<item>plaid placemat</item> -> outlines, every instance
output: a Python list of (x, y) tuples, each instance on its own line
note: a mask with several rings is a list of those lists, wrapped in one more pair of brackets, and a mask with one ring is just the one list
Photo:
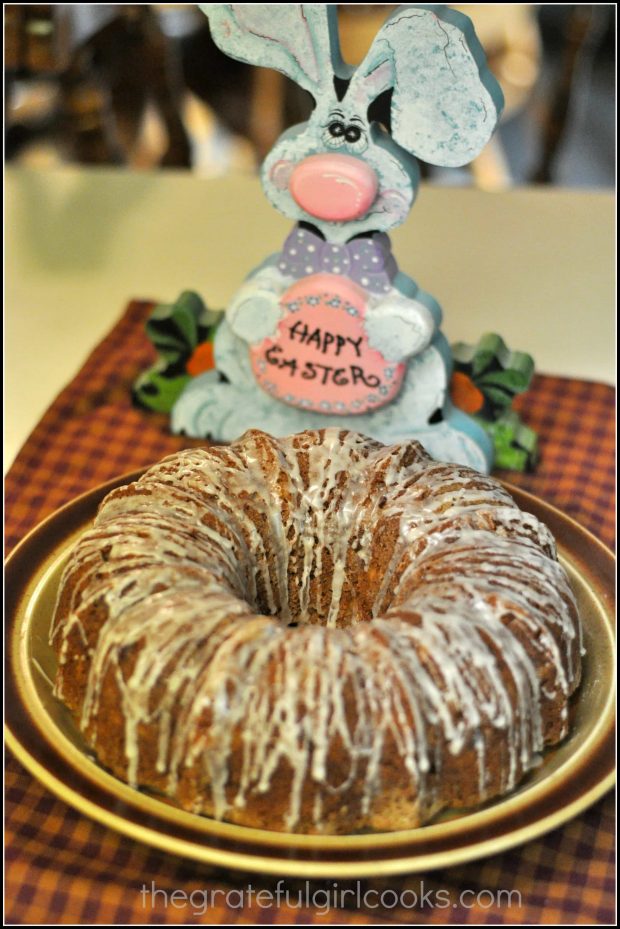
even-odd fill
[[(471, 864), (421, 875), (350, 881), (283, 881), (212, 868), (150, 849), (92, 822), (49, 793), (9, 756), (6, 788), (6, 922), (19, 924), (262, 923), (384, 924), (389, 923), (493, 924), (614, 923), (614, 808), (611, 794), (565, 826), (524, 847)], [(133, 379), (155, 359), (142, 327), (152, 304), (135, 301), (71, 383), (58, 397), (24, 445), (6, 478), (7, 549), (47, 515), (82, 492), (127, 471), (149, 465), (165, 455), (198, 442), (168, 434), (166, 417), (134, 409), (129, 394)], [(525, 422), (540, 432), (542, 458), (535, 475), (504, 473), (500, 475), (570, 514), (610, 546), (614, 540), (614, 391), (603, 384), (539, 376), (519, 405)]]

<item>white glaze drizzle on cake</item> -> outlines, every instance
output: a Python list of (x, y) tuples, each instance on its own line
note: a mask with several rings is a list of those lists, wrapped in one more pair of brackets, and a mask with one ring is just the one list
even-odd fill
[[(567, 732), (567, 701), (580, 679), (581, 634), (574, 599), (548, 530), (534, 516), (521, 512), (498, 482), (464, 467), (433, 462), (416, 442), (389, 447), (354, 433), (329, 428), (278, 440), (252, 429), (230, 447), (181, 451), (150, 469), (139, 482), (112, 492), (102, 504), (94, 526), (78, 543), (65, 570), (60, 591), (73, 590), (71, 604), (57, 614), (51, 637), (59, 652), (58, 697), (64, 698), (64, 666), (80, 640), (90, 664), (80, 723), (94, 747), (99, 739), (101, 692), (108, 675), (113, 674), (122, 705), (127, 782), (141, 785), (141, 729), (157, 730), (156, 766), (173, 798), (185, 771), (198, 765), (216, 818), (225, 818), (257, 794), (268, 794), (284, 762), (290, 774), (290, 801), (284, 828), (296, 829), (305, 793), (312, 789), (314, 826), (321, 830), (323, 801), (361, 784), (361, 814), (367, 815), (383, 789), (381, 765), (388, 744), (396, 753), (424, 819), (446, 802), (442, 794), (442, 770), (473, 745), (478, 760), (478, 801), (489, 796), (490, 739), (499, 732), (504, 750), (498, 794), (508, 791), (536, 763), (547, 739), (546, 720), (561, 719), (554, 741)], [(94, 648), (85, 624), (95, 607), (106, 614)], [(338, 784), (331, 781), (330, 757), (336, 743), (340, 757)]]

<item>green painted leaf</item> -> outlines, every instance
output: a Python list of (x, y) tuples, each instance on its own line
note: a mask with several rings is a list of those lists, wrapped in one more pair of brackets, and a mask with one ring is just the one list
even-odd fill
[(522, 423), (517, 412), (509, 408), (494, 420), (485, 420), (479, 416), (475, 417), (492, 439), (494, 446), (496, 467), (522, 471), (531, 470), (538, 460), (538, 438), (535, 432)]
[(184, 291), (173, 304), (160, 304), (155, 307), (146, 325), (147, 335), (158, 352), (159, 357), (156, 363), (136, 379), (132, 392), (135, 402), (142, 407), (159, 412), (169, 413), (191, 377), (185, 370), (185, 365), (198, 345), (213, 339), (216, 329), (224, 315), (223, 311), (209, 310), (199, 295), (191, 291)]
[(134, 384), (133, 391), (134, 400), (142, 407), (158, 412), (169, 413), (186, 385), (191, 378), (188, 374), (184, 374), (172, 376), (166, 374), (166, 369), (161, 370), (157, 364), (139, 377)]
[(210, 337), (213, 328), (221, 319), (224, 314), (208, 310), (201, 299), (196, 293), (188, 291), (181, 294), (174, 304), (161, 304), (156, 306), (146, 324), (147, 335), (159, 353), (169, 362), (177, 362), (189, 358), (196, 346)]
[(527, 387), (534, 372), (534, 362), (531, 356), (523, 352), (514, 352), (510, 351), (501, 337), (494, 333), (487, 333), (481, 337), (475, 345), (460, 342), (452, 346), (452, 351), (456, 364), (467, 370), (476, 385), (480, 386), (480, 378), (504, 371), (517, 371)]
[(475, 383), (486, 394), (486, 386), (497, 386), (509, 391), (514, 394), (523, 392), (529, 386), (530, 377), (526, 374), (518, 370), (512, 369), (491, 372), (477, 379)]
[(471, 372), (472, 380), (476, 383), (478, 378), (493, 365), (495, 356), (489, 352), (478, 352), (472, 360), (471, 367)]
[(507, 446), (496, 449), (495, 462), (495, 467), (502, 469), (513, 470), (522, 472), (527, 470), (530, 466), (528, 462), (528, 456), (527, 452), (519, 448)]
[(464, 342), (457, 342), (452, 345), (451, 349), (453, 357), (458, 364), (469, 366), (472, 361), (476, 351), (476, 347)]
[(523, 424), (521, 424), (518, 431), (517, 438), (518, 444), (527, 451), (529, 455), (536, 459), (538, 458), (538, 436), (536, 432)]
[(483, 392), (486, 398), (496, 407), (502, 409), (509, 406), (512, 402), (513, 398), (512, 394), (492, 385), (485, 385)]
[(181, 355), (189, 355), (195, 346), (197, 338), (197, 322), (185, 309), (173, 306), (164, 306), (156, 307), (146, 325), (147, 335), (160, 354), (170, 361), (177, 361)]

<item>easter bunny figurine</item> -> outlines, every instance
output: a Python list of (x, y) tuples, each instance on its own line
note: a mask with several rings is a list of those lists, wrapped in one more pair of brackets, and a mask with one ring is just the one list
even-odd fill
[[(485, 66), (484, 55), (467, 17), (455, 11), (431, 6), (402, 6), (388, 18), (359, 67), (345, 66), (339, 53), (335, 4), (203, 4), (214, 41), (227, 55), (250, 64), (278, 69), (311, 93), (316, 105), (308, 122), (285, 131), (268, 155), (261, 170), (262, 187), (273, 206), (297, 223), (280, 250), (251, 274), (227, 308), (214, 342), (215, 368), (189, 383), (172, 411), (173, 430), (230, 441), (247, 428), (260, 426), (277, 435), (334, 425), (356, 430), (387, 443), (416, 438), (438, 459), (461, 462), (487, 472), (493, 462), (490, 441), (477, 423), (451, 405), (448, 394), (452, 355), (440, 328), (441, 307), (398, 268), (386, 232), (404, 221), (415, 199), (419, 177), (416, 158), (441, 166), (461, 166), (475, 157), (490, 138), (503, 103), (500, 89)], [(391, 91), (391, 129), (368, 119), (369, 106), (384, 92)]]

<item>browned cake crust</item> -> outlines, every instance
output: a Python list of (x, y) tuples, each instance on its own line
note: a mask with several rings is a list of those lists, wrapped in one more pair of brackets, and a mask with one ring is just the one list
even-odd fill
[(101, 763), (130, 785), (162, 791), (186, 809), (233, 822), (276, 830), (345, 833), (366, 829), (392, 830), (425, 824), (440, 808), (472, 806), (511, 790), (538, 761), (542, 748), (567, 734), (567, 703), (580, 679), (581, 633), (574, 599), (548, 530), (531, 515), (521, 512), (498, 482), (465, 467), (434, 462), (416, 441), (390, 447), (348, 431), (328, 429), (277, 439), (252, 429), (231, 446), (188, 450), (166, 458), (134, 483), (108, 494), (93, 526), (78, 543), (63, 574), (51, 637), (59, 659), (55, 693), (71, 709)]

